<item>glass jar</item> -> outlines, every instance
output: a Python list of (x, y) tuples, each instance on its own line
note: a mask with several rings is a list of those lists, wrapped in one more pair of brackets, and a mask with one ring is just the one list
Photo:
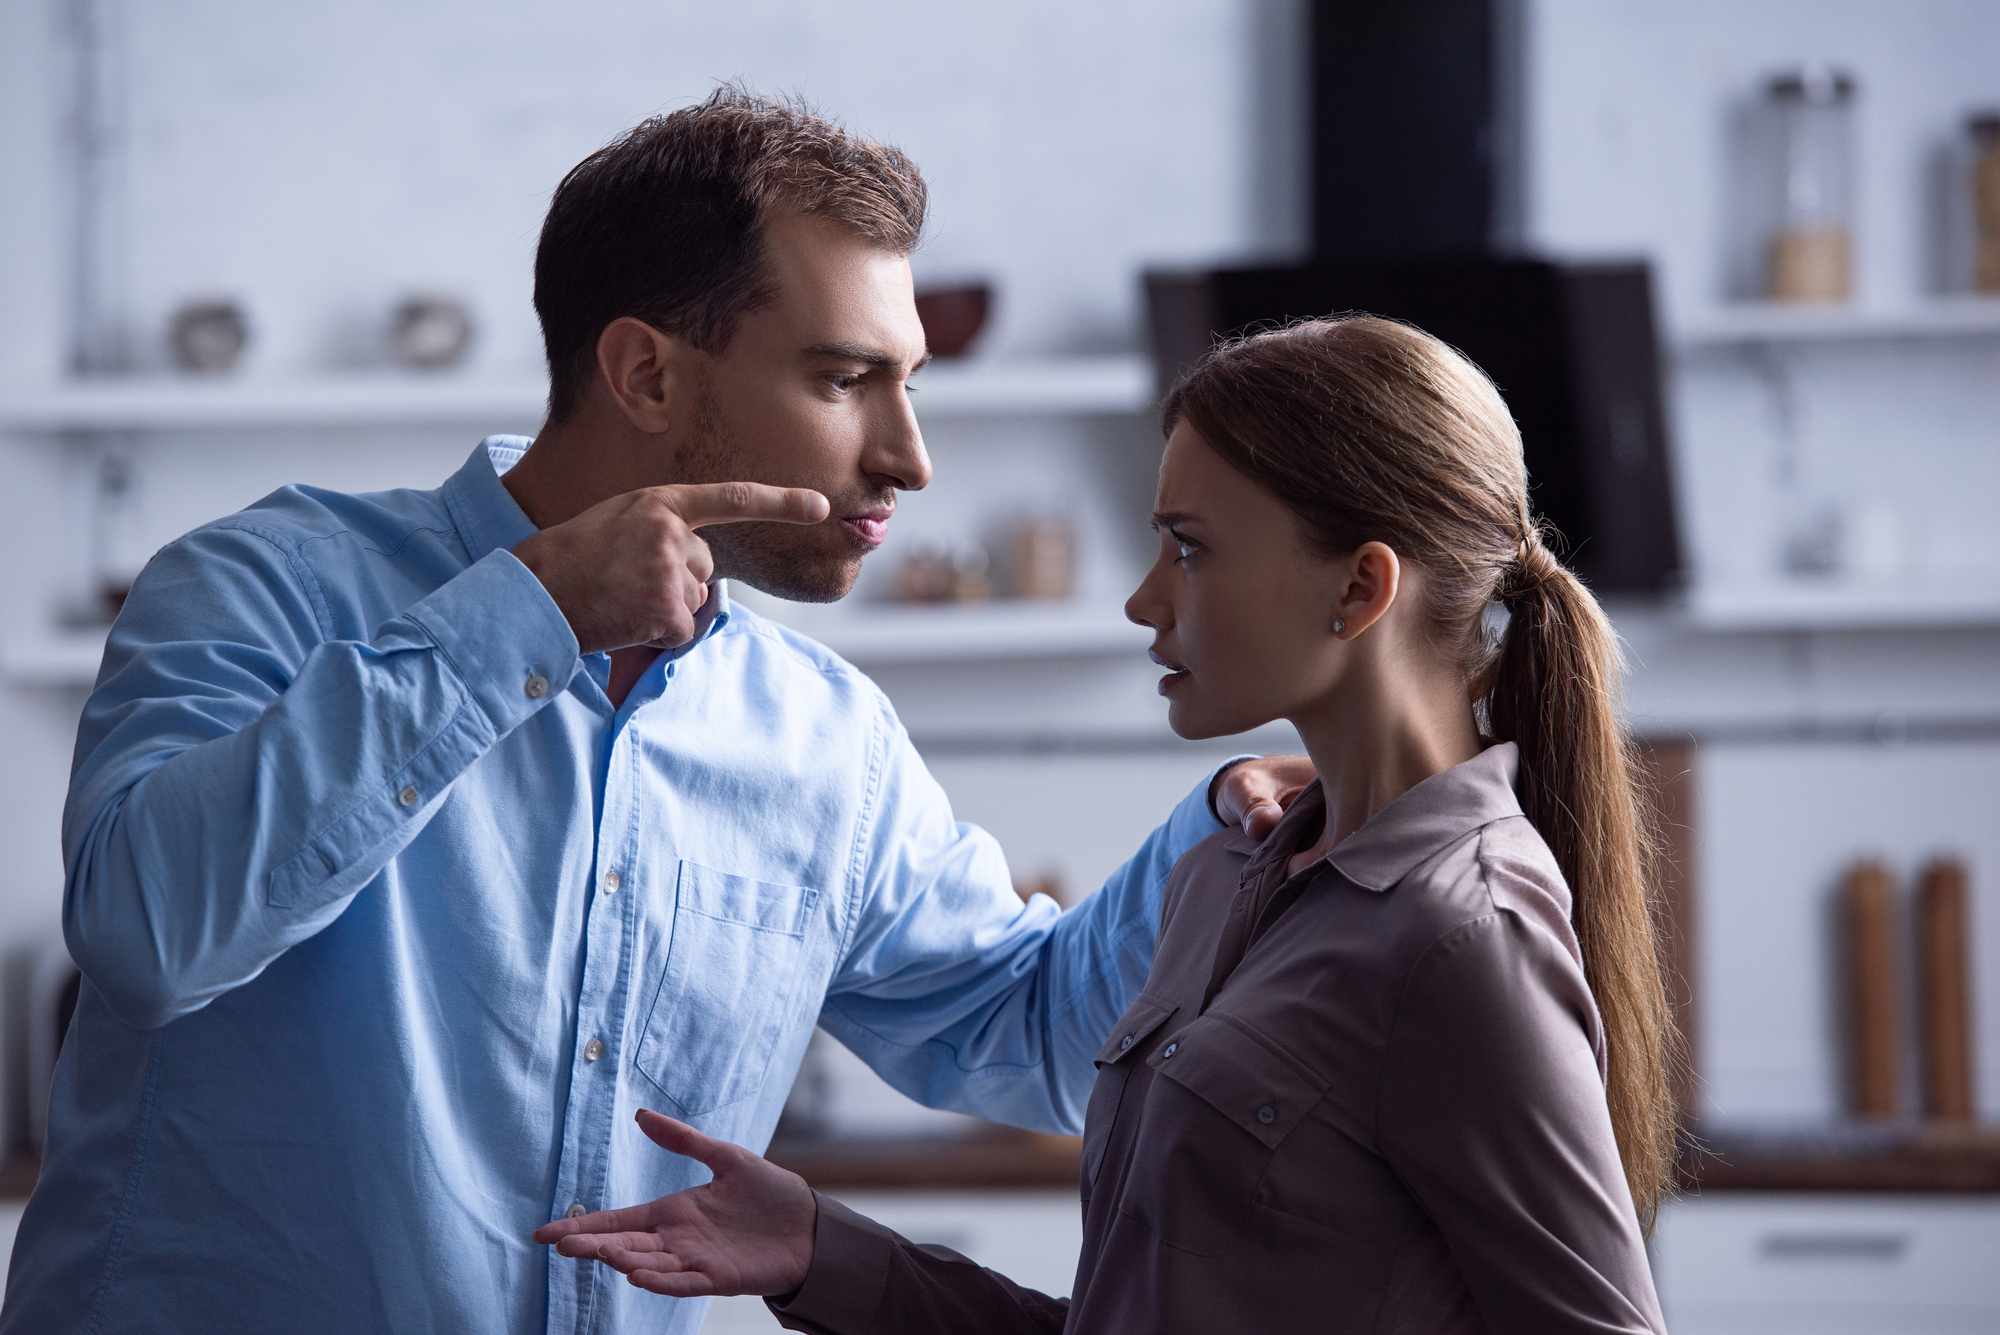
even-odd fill
[(2000, 294), (2000, 112), (1988, 112), (1971, 117), (1967, 123), (1974, 147), (1972, 186), (1975, 226), (1974, 253), (1974, 287), (1981, 293)]
[(1799, 72), (1774, 78), (1767, 89), (1777, 121), (1781, 190), (1777, 228), (1770, 245), (1765, 293), (1775, 301), (1842, 302), (1851, 295), (1852, 127), (1853, 80), (1847, 75), (1821, 66), (1809, 66)]

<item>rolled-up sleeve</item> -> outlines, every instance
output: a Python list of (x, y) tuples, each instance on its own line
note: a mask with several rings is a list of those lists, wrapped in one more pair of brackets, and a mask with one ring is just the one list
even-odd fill
[(464, 769), (559, 693), (578, 667), (577, 644), (559, 610), (530, 571), (505, 550), (492, 552), (359, 642), (329, 639), (311, 572), (284, 536), (239, 523), (205, 528), (165, 549), (142, 573), (110, 637), (103, 668), (82, 720), (64, 823), (66, 940), (81, 968), (121, 1020), (148, 1028), (165, 1023), (254, 978), (285, 950), (322, 930), (418, 831)]
[(1145, 983), (1156, 944), (1162, 891), (1174, 865), (1185, 852), (1220, 828), (1208, 807), (1209, 771), (1098, 892), (1067, 913), (1041, 895), (1024, 904), (1015, 893), (1004, 858), (990, 834), (954, 820), (948, 801), (892, 715), (884, 723), (878, 796), (860, 855), (865, 887), (820, 1023), (904, 1093), (929, 1106), (967, 1111), (1036, 1130), (1078, 1134), (1095, 1074), (1093, 1059), (1107, 1031)]
[(1434, 944), (1409, 972), (1380, 1081), (1377, 1123), (1384, 1154), (1436, 1222), (1470, 1288), (1486, 1327), (1496, 1335), (1629, 1332), (1639, 1335), (1664, 1329), (1601, 1084), (1592, 1036), (1598, 1021), (1581, 969), (1556, 941), (1514, 912), (1498, 911), (1460, 926)]

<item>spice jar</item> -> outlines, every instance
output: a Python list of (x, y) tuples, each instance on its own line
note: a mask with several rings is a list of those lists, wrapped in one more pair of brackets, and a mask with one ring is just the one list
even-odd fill
[(1770, 246), (1766, 291), (1775, 301), (1846, 301), (1851, 291), (1851, 115), (1854, 87), (1851, 77), (1818, 65), (1771, 80), (1767, 90), (1777, 117), (1782, 191), (1778, 225)]
[(1972, 176), (1972, 191), (1975, 221), (1974, 286), (1981, 293), (2000, 294), (2000, 112), (1988, 112), (1971, 117), (1968, 122), (1975, 152)]

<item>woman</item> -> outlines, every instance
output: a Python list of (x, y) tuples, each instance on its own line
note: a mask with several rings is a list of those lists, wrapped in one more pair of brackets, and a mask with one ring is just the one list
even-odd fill
[[(1084, 1147), (1085, 1244), (1071, 1300), (1036, 1295), (939, 1247), (919, 1247), (815, 1194), (783, 1169), (650, 1112), (639, 1119), (656, 1142), (709, 1164), (715, 1182), (642, 1207), (556, 1222), (535, 1235), (569, 1255), (598, 1257), (662, 1294), (764, 1293), (789, 1327), (822, 1332), (1661, 1331), (1641, 1236), (1668, 1181), (1674, 1120), (1666, 1085), (1673, 1044), (1648, 907), (1640, 798), (1615, 711), (1618, 668), (1612, 632), (1590, 594), (1549, 552), (1530, 513), (1518, 432), (1491, 382), (1443, 343), (1397, 322), (1352, 317), (1297, 325), (1223, 346), (1169, 397), (1158, 503), (1159, 557), (1126, 612), (1152, 629), (1174, 730), (1189, 739), (1238, 733), (1282, 717), (1296, 725), (1321, 776), (1262, 842), (1223, 833), (1188, 853), (1169, 882), (1150, 980), (1100, 1052)], [(1486, 615), (1496, 601), (1509, 615), (1496, 645)]]

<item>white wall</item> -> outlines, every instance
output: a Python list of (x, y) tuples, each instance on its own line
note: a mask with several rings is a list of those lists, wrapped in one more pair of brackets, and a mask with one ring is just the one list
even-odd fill
[[(724, 76), (807, 95), (857, 128), (909, 148), (931, 179), (936, 213), (922, 274), (991, 276), (1002, 295), (984, 350), (999, 356), (1138, 346), (1136, 272), (1142, 265), (1286, 253), (1301, 242), (1301, 0), (871, 5), (860, 11), (797, 3), (528, 5), (517, 0), (279, 6), (104, 0), (120, 24), (128, 117), (109, 283), (138, 364), (156, 364), (166, 311), (185, 297), (220, 291), (246, 303), (257, 333), (244, 375), (280, 375), (366, 359), (389, 304), (417, 286), (460, 291), (479, 315), (478, 368), (532, 375), (539, 355), (528, 297), (531, 250), (550, 188), (571, 163), (641, 116), (694, 99)], [(1673, 321), (1687, 324), (1727, 291), (1729, 111), (1775, 65), (1828, 54), (1861, 76), (1861, 300), (1885, 307), (1916, 299), (1927, 285), (1925, 163), (1968, 105), (2000, 101), (2000, 29), (1984, 0), (1640, 4), (1633, 0), (1529, 0), (1526, 235), (1558, 254), (1650, 253)], [(1716, 751), (1707, 766), (1708, 1025), (1717, 1111), (1800, 1116), (1825, 1112), (1834, 1052), (1823, 1030), (1816, 914), (1843, 858), (1884, 848), (1905, 864), (1936, 847), (1972, 853), (1985, 939), (1987, 1070), (2000, 1073), (1994, 853), (1975, 821), (2000, 793), (1990, 746), (1879, 757), (1809, 746)], [(1793, 508), (1883, 494), (1907, 517), (1917, 569), (2000, 573), (1999, 348), (1987, 343), (1824, 353), (1771, 366), (1713, 357), (1680, 361), (1673, 384), (1686, 521), (1704, 575), (1769, 571)], [(1633, 689), (1673, 726), (1865, 717), (1886, 695), (1849, 690), (1858, 662), (1901, 712), (2000, 713), (1991, 634), (1706, 637), (1669, 629)], [(0, 384), (53, 377), (62, 363), (64, 232), (59, 184), (57, 0), (5, 0), (0, 18)], [(1074, 886), (1094, 884), (1208, 756), (1191, 751), (977, 759), (961, 746), (938, 763), (964, 814), (1000, 831), (1029, 875), (1055, 868)], [(438, 479), (473, 443), (452, 434), (324, 434), (140, 442), (141, 548), (291, 480), (358, 489)], [(0, 702), (0, 953), (53, 923), (60, 872), (55, 832), (78, 696), (6, 688)], [(952, 529), (1000, 489), (1029, 498), (1057, 470), (1105, 524), (1146, 487), (1143, 429), (1058, 447), (1057, 432), (1000, 436), (986, 429), (935, 433), (941, 480), (904, 518)], [(1, 438), (0, 634), (42, 622), (79, 587), (84, 448)], [(1097, 700), (1144, 684), (1120, 667), (1058, 674), (1005, 665), (962, 674), (885, 673), (891, 691), (938, 734), (957, 716), (1002, 731), (1041, 707), (1064, 728), (1112, 715), (1157, 738), (1157, 714)], [(1092, 525), (1098, 593), (1129, 579), (1133, 550)], [(1912, 800), (1874, 806), (1858, 795), (1895, 776)]]

